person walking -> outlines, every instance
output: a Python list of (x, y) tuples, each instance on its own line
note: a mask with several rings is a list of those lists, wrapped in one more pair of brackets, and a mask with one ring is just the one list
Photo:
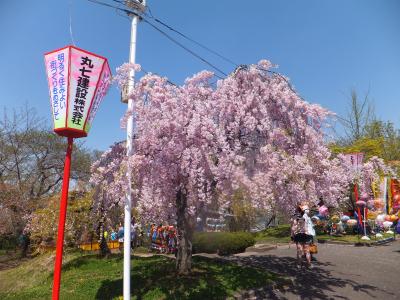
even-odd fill
[(310, 261), (314, 261), (316, 260), (313, 255), (315, 253), (316, 255), (316, 232), (315, 232), (313, 220), (309, 217), (310, 211), (309, 207), (306, 205), (302, 208), (304, 212), (303, 217), (305, 221), (306, 230), (306, 234), (311, 235), (312, 237), (312, 239), (308, 246), (309, 246), (310, 257)]
[(133, 218), (131, 224), (131, 247), (132, 251), (136, 246), (137, 248), (137, 244), (138, 232), (137, 233), (138, 226), (136, 222), (135, 218)]
[(309, 208), (303, 205), (303, 207), (299, 205), (296, 210), (296, 212), (291, 221), (291, 239), (296, 243), (297, 255), (297, 267), (301, 269), (303, 259), (303, 255), (305, 255), (308, 267), (312, 269), (310, 250), (309, 246), (313, 240), (312, 231), (310, 231), (310, 227), (308, 221), (312, 224), (311, 220), (305, 212), (305, 208)]
[(122, 223), (119, 223), (119, 227), (118, 229), (117, 236), (119, 244), (119, 249), (121, 253), (123, 249), (124, 239), (124, 226), (123, 228)]

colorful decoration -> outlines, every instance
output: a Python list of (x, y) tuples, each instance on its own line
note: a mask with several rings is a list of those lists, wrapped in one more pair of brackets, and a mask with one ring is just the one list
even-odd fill
[(378, 199), (373, 200), (374, 204), (374, 206), (376, 209), (380, 209), (384, 208), (384, 202), (383, 200), (378, 198)]
[(371, 219), (372, 220), (376, 219), (376, 218), (379, 213), (376, 211), (369, 211), (367, 215), (367, 219)]
[(341, 217), (341, 221), (345, 223), (349, 221), (350, 219), (350, 217), (346, 215), (344, 215)]
[(329, 212), (328, 208), (324, 205), (322, 205), (318, 210), (320, 215), (324, 217), (327, 217), (329, 213)]
[(335, 215), (331, 217), (331, 222), (334, 223), (338, 223), (340, 220), (339, 216)]
[(400, 193), (396, 193), (393, 197), (392, 200), (391, 207), (393, 211), (398, 211), (400, 208)]
[(357, 220), (353, 219), (349, 219), (346, 224), (349, 226), (355, 226), (357, 224)]
[(376, 222), (379, 223), (383, 223), (385, 220), (385, 215), (383, 214), (381, 214), (376, 217)]
[(388, 227), (392, 226), (393, 222), (389, 221), (385, 221), (384, 223), (383, 221), (383, 226), (386, 228), (390, 228)]
[(366, 204), (366, 202), (361, 200), (357, 201), (356, 200), (356, 205), (360, 207), (364, 207)]
[(368, 200), (367, 203), (367, 208), (370, 209), (374, 209), (375, 207), (375, 201), (373, 200)]
[(400, 181), (397, 179), (391, 179), (390, 182), (390, 196), (388, 200), (388, 212), (390, 213), (392, 213), (396, 212), (400, 210)]

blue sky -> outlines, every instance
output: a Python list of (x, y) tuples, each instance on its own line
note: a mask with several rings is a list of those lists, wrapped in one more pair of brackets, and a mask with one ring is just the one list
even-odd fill
[[(392, 121), (400, 128), (400, 1), (396, 0), (275, 0), (239, 1), (233, 0), (183, 1), (147, 0), (153, 15), (200, 42), (240, 64), (255, 63), (265, 58), (280, 66), (278, 71), (288, 76), (299, 93), (310, 102), (317, 103), (343, 116), (346, 112), (350, 89), (355, 88), (362, 97), (369, 88), (379, 118)], [(50, 109), (43, 57), (45, 52), (71, 44), (70, 29), (70, 15), (74, 41), (77, 47), (108, 57), (112, 71), (128, 59), (130, 31), (130, 21), (112, 9), (83, 0), (50, 0), (30, 1), (0, 0), (0, 108), (18, 109), (27, 103), (50, 121)], [(176, 83), (182, 83), (186, 77), (209, 67), (172, 43), (145, 23), (139, 23), (137, 60), (145, 69), (168, 77)], [(104, 150), (113, 142), (125, 139), (126, 134), (120, 127), (120, 119), (127, 107), (120, 102), (118, 89), (113, 86), (101, 106), (85, 143), (89, 148)], [(189, 43), (184, 43), (229, 74), (233, 70), (233, 66)], [(114, 1), (103, 0), (109, 4)]]

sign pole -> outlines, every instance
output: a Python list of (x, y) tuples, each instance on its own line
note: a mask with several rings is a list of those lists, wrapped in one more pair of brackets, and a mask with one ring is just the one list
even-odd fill
[(366, 220), (367, 222), (366, 218), (367, 214), (366, 211), (367, 213), (367, 209), (365, 206), (363, 211), (364, 213), (364, 217), (363, 221), (364, 225), (364, 236), (360, 239), (365, 240), (369, 240), (371, 239), (367, 236), (366, 231)]
[(87, 136), (95, 116), (100, 104), (107, 92), (110, 83), (111, 71), (106, 58), (73, 46), (67, 46), (44, 54), (44, 57), (49, 90), (50, 102), (54, 125), (53, 129), (56, 134), (67, 138), (68, 143), (64, 165), (64, 170), (60, 206), (58, 232), (56, 248), (56, 254), (54, 267), (52, 299), (59, 300), (63, 249), (64, 235), (68, 197), (71, 160), (71, 156), (73, 148), (73, 139)]
[(53, 283), (52, 300), (59, 300), (60, 284), (61, 277), (62, 259), (63, 249), (64, 235), (66, 215), (67, 204), (69, 184), (70, 174), (71, 157), (73, 145), (73, 138), (68, 136), (68, 143), (64, 167), (64, 172), (61, 198), (59, 218), (58, 235), (57, 239), (55, 263)]

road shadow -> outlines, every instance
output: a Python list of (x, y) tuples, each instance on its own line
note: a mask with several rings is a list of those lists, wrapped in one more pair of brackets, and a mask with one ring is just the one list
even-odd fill
[[(300, 271), (297, 267), (297, 260), (292, 257), (284, 257), (272, 255), (267, 255), (263, 256), (235, 257), (229, 257), (228, 260), (238, 263), (240, 265), (256, 267), (277, 273), (291, 278), (293, 283), (281, 290), (282, 297), (279, 299), (286, 299), (285, 292), (292, 296), (293, 294), (302, 299), (342, 299), (353, 300), (345, 295), (337, 295), (335, 291), (339, 288), (343, 288), (347, 286), (358, 292), (363, 293), (363, 296), (369, 298), (375, 298), (375, 292), (379, 292), (384, 295), (393, 298), (393, 294), (376, 286), (365, 284), (361, 284), (355, 281), (335, 276), (329, 271), (322, 268), (324, 266), (333, 265), (328, 262), (314, 262), (313, 269), (302, 268)], [(263, 299), (260, 295), (259, 299)]]

